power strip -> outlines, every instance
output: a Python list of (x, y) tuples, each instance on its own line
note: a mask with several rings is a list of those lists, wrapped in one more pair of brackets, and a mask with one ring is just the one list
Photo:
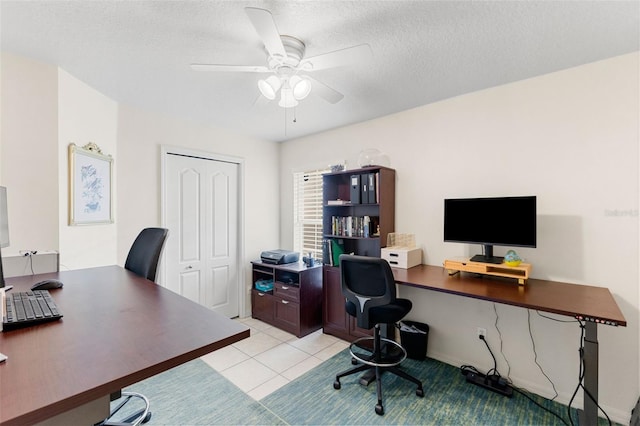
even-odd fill
[(466, 378), (467, 382), (480, 386), (495, 392), (508, 397), (512, 397), (513, 391), (512, 387), (503, 379), (498, 376), (493, 375), (487, 376), (483, 374), (472, 372), (466, 372)]

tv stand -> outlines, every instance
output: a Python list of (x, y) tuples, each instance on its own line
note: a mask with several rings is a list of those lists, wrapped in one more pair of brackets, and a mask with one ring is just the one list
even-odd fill
[(449, 275), (453, 275), (459, 272), (466, 272), (517, 279), (519, 285), (524, 285), (529, 277), (531, 270), (531, 264), (523, 263), (515, 267), (511, 267), (504, 264), (496, 265), (498, 264), (478, 262), (474, 261), (475, 257), (471, 259), (447, 260), (444, 261), (444, 267), (448, 272)]

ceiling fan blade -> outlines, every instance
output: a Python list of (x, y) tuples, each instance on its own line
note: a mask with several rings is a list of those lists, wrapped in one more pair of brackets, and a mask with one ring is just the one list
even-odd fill
[(331, 52), (304, 59), (299, 68), (303, 69), (306, 71), (312, 71), (348, 65), (366, 61), (370, 58), (372, 54), (370, 46), (366, 44), (359, 45)]
[(321, 82), (316, 79), (306, 75), (305, 77), (309, 79), (312, 83), (312, 93), (314, 93), (321, 97), (331, 104), (335, 104), (344, 98), (343, 94)]
[(263, 107), (270, 104), (272, 101), (268, 99), (261, 94), (258, 94), (256, 98), (252, 104), (252, 108), (256, 108)]
[(269, 55), (275, 57), (286, 58), (287, 56), (285, 49), (281, 40), (280, 35), (272, 15), (268, 10), (258, 8), (246, 7), (245, 11), (258, 34), (262, 40)]
[(190, 66), (192, 70), (199, 71), (207, 71), (230, 72), (256, 72), (261, 73), (270, 72), (269, 68), (265, 66), (237, 65), (206, 64), (191, 64)]

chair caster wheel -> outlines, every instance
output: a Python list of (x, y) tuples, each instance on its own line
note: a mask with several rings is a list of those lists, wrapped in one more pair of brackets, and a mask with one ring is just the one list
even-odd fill
[(151, 418), (152, 414), (153, 413), (149, 412), (142, 421), (141, 423), (143, 424), (148, 422)]
[(382, 405), (381, 404), (377, 404), (375, 407), (375, 413), (381, 416), (384, 414), (384, 409)]
[(420, 388), (416, 390), (416, 395), (419, 397), (424, 397), (424, 390), (421, 388)]
[(358, 363), (358, 362), (355, 358), (351, 358), (351, 364), (353, 365), (357, 365)]
[(340, 384), (339, 380), (335, 380), (333, 384), (334, 389), (339, 390), (341, 387), (341, 382)]

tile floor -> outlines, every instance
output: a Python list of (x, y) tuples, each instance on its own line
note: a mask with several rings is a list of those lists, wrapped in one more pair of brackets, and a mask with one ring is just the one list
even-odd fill
[(250, 337), (204, 356), (200, 358), (254, 399), (259, 400), (293, 380), (349, 346), (348, 342), (323, 333), (321, 329), (302, 338), (298, 337), (251, 317), (238, 320), (250, 328)]

